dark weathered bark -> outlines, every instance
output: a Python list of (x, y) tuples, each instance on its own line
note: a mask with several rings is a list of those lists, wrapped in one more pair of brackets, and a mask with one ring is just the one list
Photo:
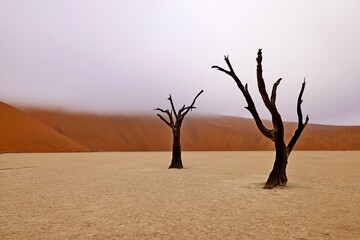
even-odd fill
[(184, 167), (183, 166), (181, 156), (181, 152), (180, 133), (180, 128), (179, 128), (173, 131), (173, 140), (172, 153), (172, 157), (171, 166), (170, 164), (169, 168), (176, 168), (180, 169)]
[(153, 109), (161, 112), (167, 114), (168, 120), (165, 119), (160, 113), (156, 115), (172, 129), (173, 137), (172, 156), (172, 160), (169, 168), (177, 168), (179, 169), (183, 168), (182, 160), (181, 155), (181, 127), (184, 119), (187, 113), (192, 110), (196, 108), (194, 105), (196, 100), (203, 91), (202, 89), (196, 96), (191, 104), (188, 106), (183, 105), (183, 107), (178, 111), (176, 111), (171, 95), (170, 95), (168, 99), (170, 102), (171, 110), (168, 109), (164, 110), (160, 108)]
[(287, 180), (286, 169), (288, 161), (289, 154), (288, 154), (285, 143), (279, 143), (275, 142), (276, 148), (276, 154), (274, 163), (273, 168), (269, 175), (268, 179), (264, 185), (264, 189), (271, 189), (277, 185), (284, 186), (287, 184)]
[(233, 78), (245, 98), (248, 105), (246, 108), (252, 115), (258, 128), (263, 135), (273, 141), (275, 145), (276, 155), (274, 165), (266, 183), (263, 188), (270, 189), (278, 185), (286, 186), (287, 182), (286, 169), (288, 161), (288, 158), (294, 146), (308, 122), (308, 116), (307, 116), (304, 124), (301, 108), (302, 98), (306, 82), (304, 80), (298, 99), (297, 107), (298, 121), (298, 128), (287, 146), (284, 140), (284, 127), (282, 119), (276, 107), (276, 94), (277, 88), (282, 79), (278, 79), (274, 84), (272, 90), (271, 97), (269, 98), (263, 77), (262, 60), (262, 50), (259, 49), (256, 60), (257, 62), (257, 79), (258, 89), (264, 103), (270, 114), (271, 112), (273, 128), (269, 129), (264, 126), (253, 101), (248, 89), (247, 84), (244, 86), (233, 70), (228, 56), (225, 56), (225, 61), (229, 69), (228, 71), (223, 68), (218, 66), (211, 66), (214, 68), (227, 74)]

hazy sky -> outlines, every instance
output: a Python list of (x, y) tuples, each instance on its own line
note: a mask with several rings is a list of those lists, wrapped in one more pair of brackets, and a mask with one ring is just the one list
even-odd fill
[(264, 118), (270, 118), (259, 97), (256, 82), (256, 53), (259, 48), (263, 49), (264, 76), (268, 90), (279, 77), (284, 78), (278, 89), (278, 107), (285, 120), (297, 121), (296, 102), (303, 78), (308, 79), (304, 95), (303, 114), (310, 114), (310, 122), (327, 124), (360, 125), (360, 0), (335, 0), (284, 1), (266, 0), (260, 1), (218, 0), (48, 0), (0, 0), (0, 100), (13, 104), (59, 107), (74, 110), (123, 113), (150, 112), (157, 107), (168, 108), (167, 96), (171, 92), (176, 105), (188, 104), (202, 88), (205, 92), (197, 100), (197, 113), (211, 113), (252, 117), (245, 108), (246, 102), (232, 79), (220, 72), (209, 68), (213, 65), (226, 66), (223, 56), (228, 54), (237, 74), (243, 82), (248, 84), (259, 111)]

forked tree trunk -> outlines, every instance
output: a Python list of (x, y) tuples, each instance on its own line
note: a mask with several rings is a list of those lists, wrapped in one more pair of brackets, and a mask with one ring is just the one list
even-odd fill
[(177, 129), (173, 131), (173, 139), (172, 154), (172, 158), (171, 165), (169, 166), (169, 170), (171, 168), (175, 168), (182, 169), (183, 167), (181, 156), (181, 152), (180, 133), (180, 126), (179, 128), (175, 128)]
[(294, 146), (308, 122), (309, 119), (307, 115), (305, 122), (303, 122), (303, 117), (301, 109), (302, 97), (305, 87), (305, 81), (303, 82), (298, 99), (297, 103), (298, 127), (287, 146), (284, 141), (284, 127), (283, 122), (276, 106), (276, 94), (277, 88), (281, 80), (281, 78), (274, 82), (270, 98), (266, 90), (262, 72), (262, 52), (260, 48), (256, 59), (257, 63), (257, 76), (258, 90), (267, 109), (268, 109), (272, 116), (273, 129), (268, 129), (263, 123), (257, 111), (252, 98), (248, 90), (247, 84), (243, 85), (242, 83), (235, 73), (231, 65), (229, 58), (225, 55), (225, 60), (228, 66), (229, 70), (223, 68), (218, 66), (212, 66), (212, 67), (225, 73), (232, 77), (243, 94), (248, 104), (249, 105), (245, 108), (249, 110), (253, 117), (258, 128), (263, 135), (271, 140), (275, 143), (276, 156), (273, 168), (264, 186), (265, 189), (270, 189), (278, 185), (285, 186), (287, 183), (286, 169), (288, 161), (288, 158)]

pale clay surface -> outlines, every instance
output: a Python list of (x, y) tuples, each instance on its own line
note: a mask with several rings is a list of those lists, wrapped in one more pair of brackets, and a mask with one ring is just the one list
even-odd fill
[(168, 170), (171, 152), (134, 152), (132, 153), (86, 153), (64, 154), (0, 154), (0, 239), (360, 239), (360, 152), (293, 152), (289, 160), (288, 170), (289, 186), (267, 190), (261, 189), (273, 164), (274, 152), (183, 152), (184, 170)]

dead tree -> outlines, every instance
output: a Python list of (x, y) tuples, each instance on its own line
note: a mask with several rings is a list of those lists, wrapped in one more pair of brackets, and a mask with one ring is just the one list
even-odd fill
[(303, 103), (302, 97), (305, 87), (306, 82), (304, 80), (298, 97), (297, 104), (298, 126), (293, 136), (287, 145), (286, 144), (284, 138), (284, 124), (276, 106), (276, 93), (278, 85), (280, 84), (281, 78), (279, 79), (273, 84), (271, 96), (269, 97), (266, 91), (265, 83), (263, 78), (262, 59), (262, 50), (259, 49), (256, 60), (257, 62), (257, 76), (258, 90), (266, 107), (271, 114), (273, 127), (271, 130), (265, 127), (255, 107), (255, 105), (249, 92), (247, 83), (244, 86), (234, 71), (231, 64), (228, 56), (225, 56), (225, 61), (229, 69), (227, 70), (218, 66), (211, 66), (214, 68), (225, 73), (233, 78), (239, 88), (244, 96), (248, 105), (246, 108), (252, 115), (258, 128), (263, 135), (273, 141), (275, 145), (276, 154), (273, 168), (264, 187), (266, 189), (270, 189), (278, 185), (285, 186), (288, 180), (286, 174), (286, 169), (288, 161), (288, 158), (302, 132), (309, 121), (309, 117), (307, 115), (304, 123), (301, 107), (302, 101)]
[(171, 164), (168, 168), (176, 168), (180, 169), (183, 168), (182, 160), (181, 155), (181, 144), (180, 140), (181, 132), (181, 128), (183, 121), (185, 117), (191, 110), (196, 108), (194, 105), (196, 100), (203, 91), (202, 89), (196, 96), (191, 104), (192, 105), (187, 106), (183, 105), (183, 106), (180, 110), (176, 111), (171, 95), (170, 94), (168, 99), (170, 102), (171, 110), (168, 109), (164, 110), (160, 108), (153, 109), (161, 112), (167, 114), (168, 120), (164, 118), (161, 114), (157, 114), (158, 117), (169, 126), (172, 130), (173, 135), (172, 158)]

